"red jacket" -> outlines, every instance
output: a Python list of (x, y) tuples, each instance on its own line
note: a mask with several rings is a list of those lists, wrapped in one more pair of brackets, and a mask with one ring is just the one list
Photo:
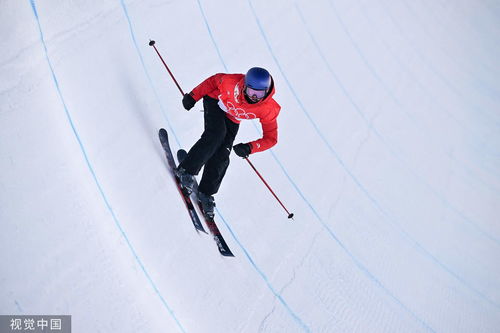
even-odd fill
[(254, 104), (248, 103), (243, 94), (244, 84), (244, 74), (228, 74), (218, 73), (208, 78), (192, 90), (191, 95), (197, 101), (206, 96), (219, 100), (219, 106), (226, 114), (229, 119), (236, 123), (240, 123), (240, 119), (259, 119), (263, 132), (263, 137), (249, 143), (251, 148), (251, 153), (261, 152), (270, 148), (277, 143), (278, 131), (277, 118), (281, 108), (279, 104), (272, 98), (275, 92), (273, 80), (271, 86), (270, 91), (264, 99)]

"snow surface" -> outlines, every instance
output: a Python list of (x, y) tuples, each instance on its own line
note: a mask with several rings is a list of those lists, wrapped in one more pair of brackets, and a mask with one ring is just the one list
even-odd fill
[[(0, 254), (0, 314), (70, 314), (75, 332), (500, 332), (500, 44), (500, 7), (498, 1), (364, 0), (271, 1), (79, 0), (71, 1), (7, 0), (0, 2)], [(173, 149), (188, 148), (198, 139), (203, 125), (200, 102), (190, 113), (182, 109), (181, 96), (148, 41), (153, 40), (186, 92), (215, 72), (244, 72), (251, 66), (264, 66), (273, 74), (277, 89), (276, 98), (282, 106), (279, 144), (273, 149), (250, 158), (296, 217), (292, 222), (245, 162), (234, 156), (219, 195), (216, 220), (235, 257), (222, 258), (210, 236), (196, 234), (167, 171), (157, 132), (163, 126), (171, 133)], [(236, 142), (246, 142), (261, 136), (258, 123), (243, 122)]]

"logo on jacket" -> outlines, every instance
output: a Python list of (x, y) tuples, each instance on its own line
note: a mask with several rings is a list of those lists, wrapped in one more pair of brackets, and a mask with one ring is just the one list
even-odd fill
[(257, 118), (255, 114), (253, 113), (248, 112), (248, 113), (242, 108), (236, 108), (233, 103), (232, 103), (228, 101), (227, 104), (228, 108), (228, 112), (234, 116), (239, 119), (253, 119)]
[(221, 95), (219, 95), (219, 100), (218, 104), (221, 109), (225, 112), (230, 114), (236, 118), (241, 119), (253, 119), (257, 118), (256, 114), (250, 112), (246, 112), (243, 108), (237, 108), (232, 102), (228, 101), (226, 101), (226, 105), (223, 101), (222, 102)]

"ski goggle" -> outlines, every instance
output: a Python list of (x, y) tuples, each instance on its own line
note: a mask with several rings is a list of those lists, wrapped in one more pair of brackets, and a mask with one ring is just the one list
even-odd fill
[(267, 90), (256, 90), (251, 88), (247, 86), (246, 89), (246, 93), (249, 97), (253, 97), (254, 96), (259, 99), (263, 98), (266, 94)]

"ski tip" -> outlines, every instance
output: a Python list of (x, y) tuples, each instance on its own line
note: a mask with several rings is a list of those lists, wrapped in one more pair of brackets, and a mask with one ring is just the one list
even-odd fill
[(227, 257), (234, 257), (234, 256), (230, 251), (228, 252), (221, 252), (221, 255)]

